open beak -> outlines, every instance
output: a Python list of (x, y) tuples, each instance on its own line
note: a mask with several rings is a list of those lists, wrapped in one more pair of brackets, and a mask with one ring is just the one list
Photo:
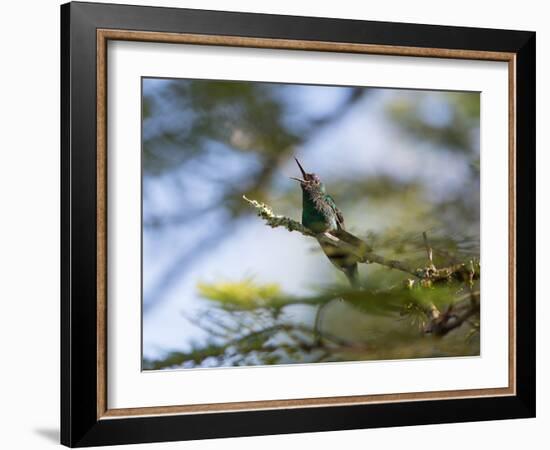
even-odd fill
[(306, 173), (305, 171), (298, 160), (296, 159), (298, 158), (294, 158), (301, 172), (304, 179), (306, 178)]
[(306, 183), (306, 181), (302, 179), (294, 177), (288, 177), (291, 179), (297, 181), (301, 183)]
[(298, 160), (295, 158), (294, 158), (299, 167), (300, 170), (304, 178), (305, 179), (302, 179), (294, 177), (289, 177), (292, 179), (301, 183), (307, 183), (306, 179), (305, 181), (306, 176), (306, 172), (305, 171)]

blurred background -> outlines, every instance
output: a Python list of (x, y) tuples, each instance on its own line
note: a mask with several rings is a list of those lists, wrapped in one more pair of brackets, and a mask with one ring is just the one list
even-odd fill
[(426, 309), (433, 305), (445, 312), (468, 295), (479, 294), (477, 283), (453, 283), (421, 289), (405, 289), (407, 274), (372, 264), (359, 264), (362, 292), (349, 292), (344, 275), (333, 267), (314, 239), (266, 225), (242, 196), (267, 203), (276, 213), (301, 220), (301, 189), (289, 176), (300, 176), (293, 157), (297, 157), (307, 171), (318, 173), (345, 217), (348, 230), (366, 240), (378, 254), (424, 268), (428, 262), (422, 232), (427, 234), (437, 268), (456, 263), (479, 264), (479, 93), (303, 85), (250, 82), (143, 78), (143, 157), (143, 369), (156, 369), (478, 355), (480, 324), (477, 315), (440, 337), (428, 331)]

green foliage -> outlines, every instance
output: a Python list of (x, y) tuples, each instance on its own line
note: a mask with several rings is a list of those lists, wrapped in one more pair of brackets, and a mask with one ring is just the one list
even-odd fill
[[(341, 289), (337, 287), (323, 289), (317, 296), (298, 297), (285, 294), (277, 284), (258, 284), (251, 278), (233, 282), (199, 283), (196, 288), (204, 298), (219, 307), (223, 314), (217, 319), (209, 315), (210, 326), (215, 323), (218, 329), (216, 342), (184, 352), (172, 352), (159, 360), (145, 360), (146, 369), (159, 369), (184, 365), (188, 367), (201, 365), (208, 361), (210, 365), (282, 364), (291, 362), (390, 359), (479, 354), (479, 320), (473, 320), (470, 327), (462, 327), (443, 339), (425, 334), (434, 319), (433, 313), (443, 314), (453, 306), (466, 304), (471, 299), (464, 295), (460, 283), (433, 287), (395, 287), (384, 291), (363, 289), (359, 290)], [(321, 321), (316, 320), (313, 327), (288, 320), (286, 312), (299, 305), (311, 307)]]
[(450, 305), (456, 296), (457, 286), (447, 286), (430, 287), (417, 287), (410, 290), (411, 300), (426, 308), (430, 307), (433, 305), (440, 310)]
[(184, 363), (198, 365), (204, 362), (208, 358), (215, 358), (225, 354), (225, 346), (213, 345), (208, 345), (203, 347), (192, 350), (188, 352), (171, 352), (162, 359), (157, 361), (145, 359), (143, 365), (145, 370), (157, 370), (169, 368), (176, 368), (184, 364)]
[[(479, 320), (472, 328), (463, 326), (442, 338), (424, 332), (430, 318), (426, 311), (415, 303), (404, 303), (402, 308), (386, 307), (380, 302), (377, 308), (372, 309), (372, 300), (378, 301), (383, 297), (363, 296), (350, 297), (352, 304), (341, 298), (334, 298), (322, 304), (319, 311), (327, 310), (318, 339), (313, 328), (284, 320), (274, 313), (270, 315), (271, 325), (262, 328), (259, 324), (257, 330), (247, 330), (245, 326), (235, 335), (228, 334), (226, 338), (188, 351), (172, 352), (159, 360), (147, 360), (143, 363), (146, 369), (155, 369), (203, 366), (218, 366), (286, 364), (297, 362), (372, 360), (412, 358), (423, 358), (479, 354)], [(227, 310), (227, 318), (235, 318), (233, 310)], [(289, 302), (289, 307), (297, 304)], [(256, 314), (249, 310), (247, 314)]]
[(396, 289), (398, 290), (384, 291), (380, 292), (374, 291), (352, 291), (347, 293), (343, 293), (341, 297), (347, 302), (358, 310), (366, 314), (377, 316), (394, 316), (403, 310), (406, 304), (409, 303), (408, 292), (404, 289)]
[(220, 282), (207, 284), (202, 282), (197, 284), (198, 291), (201, 296), (216, 303), (224, 309), (233, 310), (251, 310), (266, 307), (279, 301), (282, 296), (281, 288), (278, 285), (273, 283), (260, 285), (254, 282), (251, 277), (239, 282)]

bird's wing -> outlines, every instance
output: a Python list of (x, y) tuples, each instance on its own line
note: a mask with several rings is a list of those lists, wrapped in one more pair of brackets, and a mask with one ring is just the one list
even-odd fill
[(372, 251), (372, 248), (363, 240), (354, 235), (347, 231), (342, 228), (337, 230), (330, 233), (345, 242), (352, 245), (361, 251), (370, 252)]
[(327, 202), (333, 210), (336, 216), (336, 220), (338, 228), (341, 229), (345, 229), (344, 218), (342, 212), (338, 209), (334, 200), (330, 195), (327, 195)]
[(337, 208), (333, 198), (327, 195), (327, 201), (328, 203), (335, 213), (337, 220), (338, 230), (330, 232), (340, 239), (360, 249), (369, 252), (373, 249), (361, 239), (352, 234), (345, 230), (344, 221), (343, 215), (341, 211)]

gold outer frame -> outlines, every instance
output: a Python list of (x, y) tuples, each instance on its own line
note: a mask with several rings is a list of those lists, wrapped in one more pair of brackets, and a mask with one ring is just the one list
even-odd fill
[[(334, 406), (412, 401), (508, 396), (516, 395), (516, 179), (515, 157), (516, 153), (516, 53), (365, 44), (242, 37), (232, 36), (168, 33), (107, 29), (97, 29), (97, 43), (97, 228), (97, 420), (105, 420), (126, 417), (208, 413)], [(509, 265), (509, 301), (508, 387), (498, 388), (456, 390), (386, 394), (239, 402), (109, 409), (107, 402), (107, 196), (107, 45), (108, 40), (113, 40), (259, 48), (370, 54), (397, 56), (482, 60), (507, 62), (509, 77), (508, 164), (509, 180), (509, 216), (508, 229)]]

